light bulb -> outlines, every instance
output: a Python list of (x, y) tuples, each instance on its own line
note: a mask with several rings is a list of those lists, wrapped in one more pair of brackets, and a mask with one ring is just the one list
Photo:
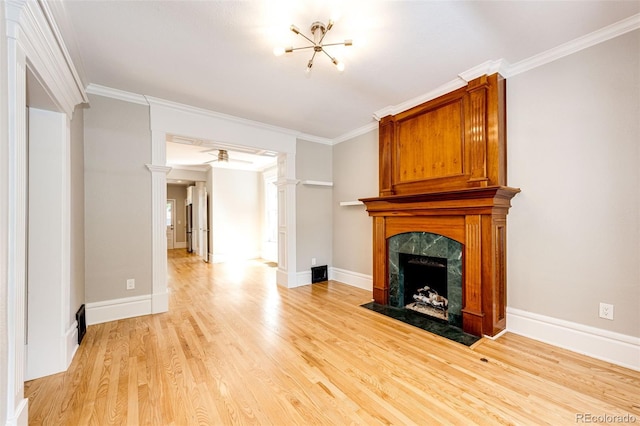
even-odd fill
[(273, 49), (273, 52), (275, 56), (282, 56), (285, 52), (285, 48), (283, 47), (278, 46)]
[(339, 72), (343, 72), (345, 67), (344, 63), (334, 58), (332, 61), (334, 65), (335, 65)]

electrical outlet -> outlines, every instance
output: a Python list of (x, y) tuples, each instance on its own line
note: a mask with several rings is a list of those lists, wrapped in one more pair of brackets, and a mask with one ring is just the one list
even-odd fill
[(126, 284), (126, 289), (129, 290), (135, 289), (135, 279), (127, 279)]
[(316, 258), (312, 258), (311, 261), (311, 265), (314, 266), (316, 265)]
[(602, 318), (610, 320), (614, 320), (614, 307), (612, 304), (600, 303), (599, 308), (599, 317)]

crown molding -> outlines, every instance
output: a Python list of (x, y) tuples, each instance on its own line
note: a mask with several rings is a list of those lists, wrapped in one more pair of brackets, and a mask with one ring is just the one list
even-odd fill
[(427, 93), (411, 99), (400, 104), (386, 107), (373, 113), (373, 118), (378, 121), (389, 115), (394, 115), (398, 113), (409, 109), (460, 88), (466, 86), (467, 82), (459, 77), (443, 85), (442, 85)]
[(551, 62), (622, 35), (640, 28), (640, 14), (635, 14), (630, 17), (591, 33), (573, 40), (511, 65), (504, 76), (508, 78), (528, 71)]
[(15, 40), (28, 59), (26, 64), (45, 91), (57, 107), (71, 117), (76, 105), (87, 102), (87, 98), (81, 81), (70, 57), (52, 14), (46, 2), (40, 1), (10, 0), (5, 2), (6, 24), (7, 22), (6, 35), (9, 39)]
[(508, 63), (503, 59), (487, 61), (468, 70), (461, 72), (456, 79), (442, 85), (427, 93), (411, 99), (400, 104), (386, 107), (373, 113), (374, 120), (380, 121), (384, 117), (390, 115), (394, 115), (407, 110), (455, 90), (466, 86), (468, 82), (485, 74), (489, 75), (498, 72), (504, 75), (508, 70)]
[(370, 132), (375, 130), (377, 131), (379, 127), (378, 123), (379, 122), (375, 121), (370, 123), (343, 134), (333, 139), (333, 145), (335, 145), (348, 140), (352, 139), (356, 137)]
[(92, 83), (86, 89), (87, 93), (106, 97), (123, 101), (142, 105), (149, 106), (149, 104), (145, 96), (134, 93), (108, 87)]
[(507, 61), (503, 59), (487, 61), (472, 68), (459, 74), (458, 77), (462, 79), (465, 83), (465, 85), (471, 81), (483, 75), (491, 75), (499, 72), (503, 76), (508, 73), (509, 67)]
[(305, 133), (297, 133), (296, 138), (300, 140), (302, 140), (328, 145), (333, 145), (334, 143), (332, 139), (313, 135)]
[(459, 74), (457, 79), (451, 81), (423, 95), (416, 97), (397, 105), (388, 106), (375, 112), (372, 116), (378, 121), (386, 116), (396, 114), (436, 98), (449, 92), (463, 87), (471, 80), (485, 74), (489, 75), (497, 72), (506, 78), (512, 77), (577, 52), (640, 28), (640, 14), (635, 14), (630, 17), (541, 53), (513, 64), (509, 64), (503, 59), (487, 61)]

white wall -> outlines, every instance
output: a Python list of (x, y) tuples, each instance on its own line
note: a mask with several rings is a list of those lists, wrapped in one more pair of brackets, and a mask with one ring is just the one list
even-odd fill
[(311, 282), (312, 257), (316, 259), (316, 265), (331, 265), (332, 257), (332, 200), (333, 186), (306, 184), (307, 181), (332, 182), (332, 146), (300, 140), (298, 140), (296, 155), (296, 165), (297, 177), (300, 182), (296, 189), (296, 205), (297, 271), (308, 275), (309, 279), (304, 279), (307, 284)]
[(70, 279), (71, 283), (69, 319), (70, 324), (75, 321), (75, 314), (85, 301), (85, 256), (84, 233), (84, 120), (83, 107), (77, 107), (71, 120), (70, 135), (70, 215), (71, 235), (70, 242), (71, 262)]
[(212, 172), (212, 191), (210, 195), (212, 218), (211, 227), (213, 247), (209, 248), (213, 255), (213, 262), (225, 261), (236, 258), (246, 259), (260, 257), (260, 226), (262, 211), (262, 207), (259, 202), (259, 187), (261, 180), (259, 173), (249, 171), (214, 168)]
[[(86, 297), (89, 321), (90, 303), (109, 301), (143, 295), (149, 300), (152, 292), (151, 190), (151, 175), (145, 164), (151, 163), (151, 135), (149, 123), (149, 107), (100, 96), (90, 96), (90, 107), (84, 112), (85, 134), (85, 199)], [(130, 278), (135, 279), (135, 290), (127, 290), (125, 281)]]
[[(507, 85), (509, 185), (522, 188), (522, 192), (514, 198), (508, 220), (508, 307), (638, 337), (640, 333), (640, 217), (639, 165), (640, 115), (639, 67), (640, 31), (627, 34), (509, 79)], [(615, 305), (615, 321), (598, 318), (599, 301)]]
[(340, 202), (355, 201), (360, 198), (373, 197), (378, 196), (378, 133), (377, 129), (336, 145), (333, 148), (333, 178), (334, 182), (333, 205), (333, 266), (342, 270), (364, 275), (370, 280), (372, 273), (373, 245), (372, 226), (372, 218), (369, 217), (364, 205), (348, 206), (340, 206)]

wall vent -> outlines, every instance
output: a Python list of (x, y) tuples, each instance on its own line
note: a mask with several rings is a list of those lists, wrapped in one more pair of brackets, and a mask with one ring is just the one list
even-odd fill
[(78, 344), (80, 344), (83, 339), (83, 338), (86, 333), (86, 322), (85, 305), (83, 304), (77, 312), (76, 315), (77, 324), (78, 332)]
[(314, 267), (311, 268), (312, 276), (312, 283), (316, 283), (320, 282), (327, 281), (328, 278), (327, 267), (326, 265), (322, 266)]

